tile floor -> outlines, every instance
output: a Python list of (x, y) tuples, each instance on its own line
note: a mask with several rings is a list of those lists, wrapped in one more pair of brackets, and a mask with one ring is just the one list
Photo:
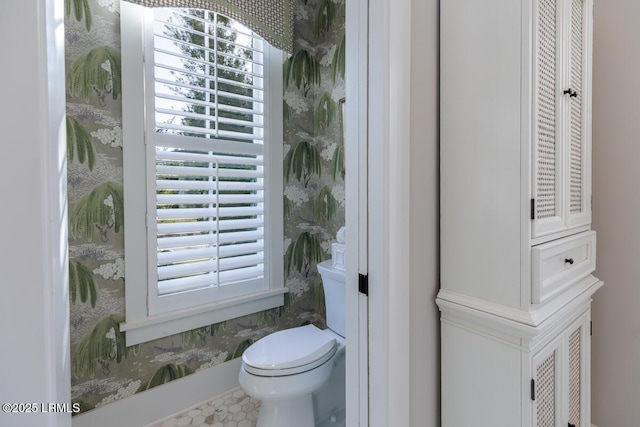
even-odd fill
[(217, 397), (212, 400), (173, 416), (150, 425), (147, 427), (177, 427), (192, 426), (215, 427), (255, 427), (260, 405), (260, 401), (246, 395), (242, 389), (235, 389), (224, 395)]

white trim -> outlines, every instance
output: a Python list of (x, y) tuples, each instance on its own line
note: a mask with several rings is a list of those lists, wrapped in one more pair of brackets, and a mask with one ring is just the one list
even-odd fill
[(230, 319), (259, 312), (283, 305), (284, 301), (284, 294), (288, 291), (286, 287), (274, 290), (263, 292), (258, 295), (253, 294), (248, 296), (198, 306), (159, 314), (129, 321), (120, 324), (120, 331), (126, 331), (126, 345), (129, 346), (187, 331), (203, 326), (221, 322)]
[(171, 382), (94, 409), (73, 418), (73, 427), (145, 426), (184, 411), (186, 409), (210, 400), (217, 396), (239, 387), (238, 376), (241, 364), (241, 357)]
[(406, 65), (411, 63), (411, 1), (371, 0), (369, 10), (369, 46), (376, 53), (369, 56), (369, 203), (369, 309), (372, 314), (369, 318), (370, 342), (369, 353), (370, 367), (370, 426), (410, 425), (410, 289), (409, 243), (410, 239), (410, 173), (409, 169), (410, 133), (410, 68)]
[(369, 391), (368, 393), (368, 298), (358, 291), (358, 274), (368, 274), (368, 259), (367, 166), (367, 91), (368, 71), (367, 67), (368, 47), (367, 0), (359, 0), (346, 2), (346, 71), (345, 82), (346, 96), (344, 125), (346, 134), (344, 143), (346, 172), (345, 176), (346, 206), (346, 274), (345, 278), (346, 316), (346, 339), (347, 343), (345, 380), (346, 386), (346, 426), (368, 426)]
[[(63, 1), (38, 0), (5, 4), (3, 11), (7, 17), (0, 28), (0, 38), (14, 41), (19, 34), (19, 42), (6, 43), (3, 53), (17, 62), (18, 67), (4, 67), (1, 74), (7, 84), (3, 91), (5, 102), (0, 105), (0, 122), (3, 132), (5, 162), (0, 172), (0, 189), (6, 198), (17, 203), (13, 209), (3, 209), (3, 222), (9, 223), (0, 242), (0, 251), (3, 255), (2, 270), (3, 298), (6, 303), (0, 313), (0, 322), (3, 326), (3, 348), (12, 350), (3, 351), (0, 360), (3, 368), (3, 384), (0, 388), (0, 402), (5, 403), (70, 403), (69, 307), (67, 237), (67, 190), (65, 104), (64, 8)], [(32, 427), (66, 427), (71, 425), (71, 413), (0, 413), (0, 425)]]

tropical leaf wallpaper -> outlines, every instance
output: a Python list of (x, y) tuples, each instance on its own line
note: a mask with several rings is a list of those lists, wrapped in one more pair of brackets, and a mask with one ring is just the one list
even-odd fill
[(66, 0), (66, 35), (68, 172), (72, 375), (72, 399), (87, 411), (238, 357), (254, 341), (272, 332), (309, 323), (325, 328), (324, 297), (316, 263), (329, 258), (336, 232), (344, 223), (344, 172), (339, 101), (344, 98), (344, 0), (297, 0), (294, 53), (283, 64), (285, 80), (283, 99), (285, 126), (283, 164), (286, 176), (283, 192), (285, 239), (286, 286), (290, 289), (283, 307), (216, 324), (131, 347), (125, 347), (125, 334), (118, 329), (125, 315), (124, 232), (122, 158), (122, 103), (119, 0)]

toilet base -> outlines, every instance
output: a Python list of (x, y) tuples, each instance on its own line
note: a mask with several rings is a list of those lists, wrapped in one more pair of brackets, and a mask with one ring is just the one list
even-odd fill
[(294, 398), (273, 400), (268, 399), (262, 400), (257, 422), (256, 427), (315, 427), (312, 393), (308, 393)]

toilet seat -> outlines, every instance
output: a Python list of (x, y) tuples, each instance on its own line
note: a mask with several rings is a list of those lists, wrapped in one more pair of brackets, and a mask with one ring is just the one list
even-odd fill
[(335, 338), (312, 325), (303, 326), (280, 331), (269, 335), (252, 344), (242, 355), (243, 367), (250, 374), (271, 377), (293, 375), (311, 370), (321, 365), (331, 358), (337, 350), (337, 342)]

